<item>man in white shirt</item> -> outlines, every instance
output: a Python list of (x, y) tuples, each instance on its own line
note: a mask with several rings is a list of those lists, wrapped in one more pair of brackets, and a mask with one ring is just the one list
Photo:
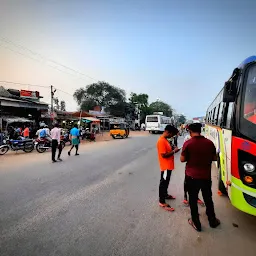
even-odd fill
[(54, 127), (51, 131), (52, 145), (52, 161), (53, 163), (57, 162), (55, 158), (56, 156), (56, 151), (58, 147), (59, 153), (58, 151), (58, 156), (57, 160), (60, 161), (62, 161), (62, 159), (60, 158), (62, 150), (62, 147), (60, 143), (61, 132), (58, 123), (55, 123)]

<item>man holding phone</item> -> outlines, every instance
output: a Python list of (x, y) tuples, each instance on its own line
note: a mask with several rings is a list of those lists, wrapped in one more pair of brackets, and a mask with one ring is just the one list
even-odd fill
[(165, 199), (175, 199), (175, 197), (171, 195), (168, 194), (168, 188), (172, 171), (174, 168), (174, 154), (180, 151), (180, 149), (176, 147), (172, 147), (169, 142), (168, 140), (178, 134), (178, 129), (171, 125), (167, 125), (163, 134), (159, 139), (157, 143), (158, 156), (161, 173), (160, 179), (159, 192), (159, 206), (163, 208), (168, 211), (174, 211), (174, 209), (170, 205), (166, 203)]

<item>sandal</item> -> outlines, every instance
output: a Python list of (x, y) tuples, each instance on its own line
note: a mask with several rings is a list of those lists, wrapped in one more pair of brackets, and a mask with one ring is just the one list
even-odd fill
[(197, 202), (199, 205), (204, 206), (205, 206), (204, 202), (202, 200), (198, 199)]
[(195, 224), (194, 223), (190, 217), (188, 220), (189, 225), (191, 225), (197, 232), (201, 232), (201, 228), (197, 228)]
[(171, 195), (167, 195), (165, 198), (165, 199), (169, 200), (167, 199), (172, 200), (176, 199), (176, 197)]
[(163, 205), (163, 203), (159, 203), (159, 206), (166, 210), (167, 211), (169, 211), (172, 212), (176, 210), (168, 204), (164, 203)]
[(185, 206), (189, 206), (189, 204), (188, 200), (184, 199), (183, 202), (183, 203)]

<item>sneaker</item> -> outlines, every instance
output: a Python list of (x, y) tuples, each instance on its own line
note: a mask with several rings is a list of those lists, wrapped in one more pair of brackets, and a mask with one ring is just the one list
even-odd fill
[(70, 150), (68, 153), (69, 157), (70, 155)]
[(57, 161), (56, 160), (52, 160), (52, 163), (56, 163)]
[(78, 152), (77, 154), (76, 152), (75, 156), (79, 156)]
[(59, 161), (62, 161), (62, 159), (60, 158), (56, 159)]

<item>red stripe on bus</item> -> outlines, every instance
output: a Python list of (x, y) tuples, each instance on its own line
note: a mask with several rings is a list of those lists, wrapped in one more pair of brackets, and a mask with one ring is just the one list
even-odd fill
[(232, 138), (231, 155), (231, 174), (235, 177), (239, 179), (240, 179), (238, 161), (238, 150), (241, 150), (249, 153), (253, 155), (256, 155), (256, 143), (246, 140), (245, 139), (233, 136)]

